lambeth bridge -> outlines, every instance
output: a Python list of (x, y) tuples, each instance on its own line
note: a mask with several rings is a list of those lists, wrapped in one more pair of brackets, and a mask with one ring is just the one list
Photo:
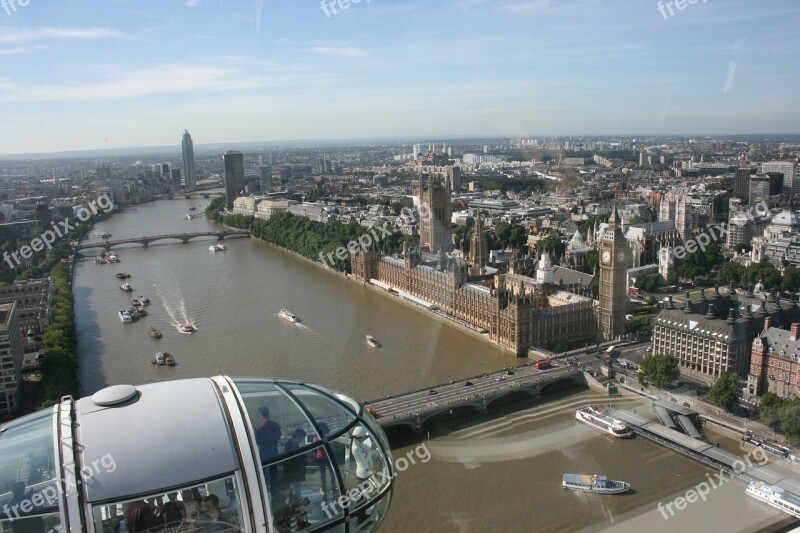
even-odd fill
[(535, 362), (526, 365), (451, 382), (368, 402), (364, 404), (384, 429), (394, 426), (406, 426), (417, 432), (421, 432), (424, 425), (434, 419), (469, 414), (486, 414), (492, 403), (502, 398), (518, 397), (537, 398), (549, 387), (556, 388), (559, 381), (563, 385), (586, 384), (582, 370), (574, 366), (562, 366), (544, 370), (535, 369)]
[(211, 231), (205, 232), (183, 233), (136, 237), (114, 240), (106, 240), (98, 242), (82, 243), (72, 247), (77, 251), (94, 248), (103, 248), (108, 251), (115, 246), (125, 244), (140, 244), (147, 248), (151, 242), (162, 240), (177, 240), (185, 244), (189, 243), (190, 240), (200, 237), (215, 237), (219, 240), (223, 240), (227, 237), (249, 237), (251, 232), (244, 230), (226, 230), (222, 231)]

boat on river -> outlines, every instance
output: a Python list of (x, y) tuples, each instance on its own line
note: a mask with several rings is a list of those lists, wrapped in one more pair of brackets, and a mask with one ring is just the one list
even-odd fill
[(607, 434), (617, 438), (630, 438), (633, 434), (633, 430), (622, 421), (610, 417), (602, 407), (596, 406), (588, 406), (576, 411), (576, 419), (577, 419)]
[(298, 317), (289, 311), (285, 309), (281, 309), (279, 315), (282, 319), (283, 318), (288, 321), (293, 323), (297, 323), (299, 321)]
[(381, 345), (374, 337), (370, 335), (366, 335), (366, 341), (369, 346), (373, 348), (379, 348), (382, 346)]
[(629, 483), (621, 481), (609, 480), (605, 475), (588, 475), (564, 473), (562, 479), (562, 487), (572, 490), (605, 494), (616, 494), (625, 492), (630, 489)]

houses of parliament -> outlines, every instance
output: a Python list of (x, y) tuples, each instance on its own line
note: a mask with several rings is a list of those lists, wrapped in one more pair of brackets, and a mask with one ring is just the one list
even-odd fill
[(552, 264), (546, 252), (538, 261), (535, 277), (521, 275), (519, 258), (512, 256), (505, 274), (488, 268), (488, 249), (482, 221), (478, 214), (470, 244), (468, 257), (453, 251), (449, 185), (441, 183), (438, 177), (430, 175), (419, 182), (420, 246), (416, 252), (404, 246), (402, 253), (383, 254), (371, 249), (359, 249), (351, 253), (352, 274), (356, 279), (381, 285), (428, 302), (450, 315), (486, 333), (492, 341), (525, 357), (531, 347), (552, 347), (556, 342), (567, 340), (572, 343), (614, 340), (624, 333), (626, 294), (626, 277), (629, 248), (615, 207), (607, 226), (599, 233), (597, 245), (600, 252), (599, 301), (587, 296), (579, 283), (565, 287), (563, 283), (555, 283)]

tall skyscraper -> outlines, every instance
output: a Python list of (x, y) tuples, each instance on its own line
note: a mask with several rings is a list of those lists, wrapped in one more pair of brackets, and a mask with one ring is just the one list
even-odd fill
[(750, 176), (754, 169), (750, 167), (748, 163), (744, 163), (736, 170), (734, 186), (734, 196), (741, 198), (744, 203), (748, 202), (749, 198), (750, 180)]
[(236, 151), (228, 151), (223, 155), (225, 176), (226, 204), (226, 208), (232, 212), (234, 200), (241, 192), (244, 186), (244, 162), (243, 153)]
[(446, 252), (452, 250), (451, 214), (452, 210), (450, 195), (450, 181), (449, 176), (444, 186), (436, 175), (430, 173), (427, 183), (420, 174), (419, 192), (420, 236), (420, 245), (432, 252), (438, 252), (442, 249)]
[(195, 166), (193, 147), (193, 142), (188, 130), (185, 130), (182, 140), (183, 163), (184, 177), (185, 177), (184, 188), (187, 190), (193, 189), (196, 185)]
[(259, 166), (260, 174), (260, 181), (261, 191), (266, 192), (271, 191), (273, 186), (272, 177), (272, 168), (271, 164), (266, 166)]
[(626, 280), (629, 257), (629, 250), (627, 241), (621, 228), (621, 221), (615, 204), (606, 229), (600, 239), (600, 308), (599, 312), (600, 324), (600, 332), (603, 340), (608, 341), (614, 340), (625, 333), (625, 311), (627, 299), (627, 285)]

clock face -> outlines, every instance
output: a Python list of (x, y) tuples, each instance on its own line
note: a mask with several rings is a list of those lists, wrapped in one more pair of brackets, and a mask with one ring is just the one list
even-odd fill
[(624, 261), (625, 257), (625, 252), (623, 251), (619, 251), (616, 256), (617, 260), (620, 261)]
[(602, 261), (605, 263), (609, 263), (611, 258), (611, 254), (610, 251), (607, 250), (602, 253)]

